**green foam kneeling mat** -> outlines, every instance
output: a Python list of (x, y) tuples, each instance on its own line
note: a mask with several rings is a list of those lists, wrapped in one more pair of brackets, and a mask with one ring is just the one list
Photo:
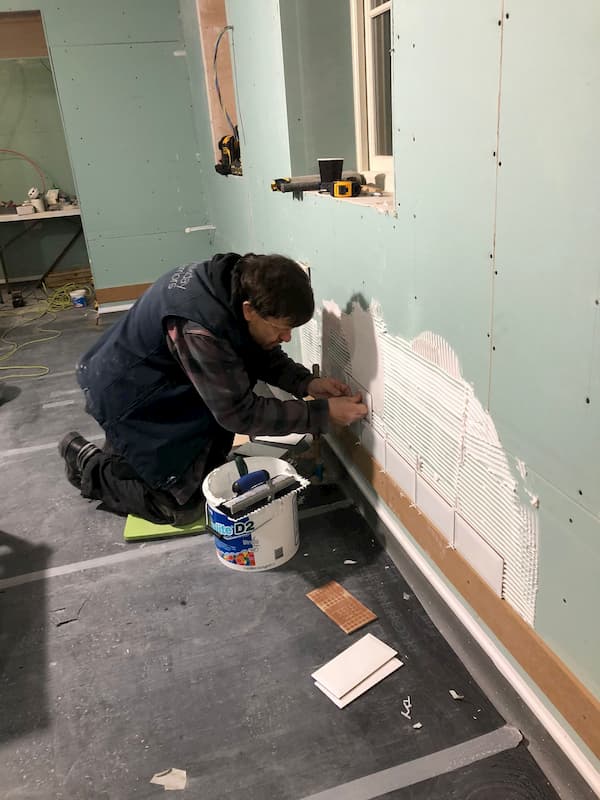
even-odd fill
[(181, 526), (175, 526), (167, 524), (155, 524), (137, 516), (129, 515), (127, 518), (123, 534), (126, 541), (132, 541), (145, 539), (169, 537), (203, 532), (206, 528), (206, 522), (204, 514), (196, 522)]

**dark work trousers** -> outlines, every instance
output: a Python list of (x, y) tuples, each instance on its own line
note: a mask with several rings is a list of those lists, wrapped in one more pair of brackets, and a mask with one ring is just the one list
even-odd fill
[[(151, 522), (161, 524), (184, 525), (194, 522), (201, 517), (204, 509), (204, 499), (201, 489), (201, 480), (197, 490), (184, 505), (180, 505), (172, 494), (166, 490), (154, 489), (144, 482), (124, 458), (115, 452), (107, 440), (103, 450), (91, 455), (82, 472), (81, 493), (83, 497), (101, 501), (104, 507), (113, 512), (124, 516), (130, 514), (141, 517)], [(233, 444), (233, 434), (221, 429), (211, 444), (206, 462), (205, 475), (225, 462)]]

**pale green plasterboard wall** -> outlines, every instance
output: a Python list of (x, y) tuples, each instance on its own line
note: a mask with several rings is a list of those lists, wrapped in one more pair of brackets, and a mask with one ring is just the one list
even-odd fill
[[(500, 51), (500, 31), (497, 24), (501, 4), (492, 0), (461, 0), (460, 7), (440, 1), (424, 4), (416, 0), (395, 0), (393, 18), (393, 104), (396, 205), (399, 235), (390, 243), (388, 252), (402, 254), (412, 276), (409, 293), (398, 279), (385, 285), (390, 297), (402, 297), (401, 305), (410, 316), (410, 326), (401, 325), (399, 332), (413, 337), (425, 329), (441, 334), (458, 353), (465, 378), (474, 384), (476, 393), (485, 408), (488, 402), (489, 344), (493, 234), (495, 171), (494, 153), (496, 133)], [(385, 317), (398, 331), (398, 315), (388, 301)]]
[(178, 17), (177, 0), (104, 0), (100, 3), (94, 3), (88, 0), (61, 0), (59, 5), (44, 0), (35, 7), (43, 9), (46, 34), (53, 47), (64, 45), (74, 46), (145, 42), (168, 42), (177, 41), (180, 36)]
[[(48, 59), (11, 59), (0, 62), (0, 96), (2, 100), (0, 119), (0, 147), (17, 150), (24, 153), (38, 163), (45, 175), (48, 187), (57, 186), (69, 193), (74, 193), (74, 186), (56, 94)], [(21, 202), (27, 199), (27, 191), (32, 186), (41, 186), (40, 178), (34, 168), (25, 160), (5, 154), (0, 154), (0, 199)]]
[[(394, 127), (398, 200), (398, 218), (308, 195), (302, 203), (269, 190), (273, 177), (288, 174), (291, 167), (278, 3), (273, 0), (256, 9), (235, 0), (228, 2), (228, 21), (234, 25), (234, 62), (237, 71), (244, 169), (249, 204), (243, 215), (222, 219), (218, 236), (238, 238), (238, 226), (254, 237), (251, 248), (280, 249), (299, 258), (310, 258), (319, 297), (333, 297), (342, 305), (368, 279), (368, 294), (381, 302), (389, 328), (409, 338), (429, 328), (441, 334), (459, 352), (466, 379), (474, 383), (479, 397), (487, 405), (490, 347), (488, 337), (491, 308), (491, 267), (489, 261), (493, 238), (494, 157), (499, 62), (498, 3), (469, 1), (465, 5), (479, 34), (455, 58), (452, 43), (464, 30), (454, 11), (441, 2), (418, 14), (421, 3), (395, 3), (395, 29), (403, 34), (395, 43), (394, 104), (400, 106), (400, 123)], [(226, 208), (228, 199), (241, 193), (231, 182), (211, 178), (211, 202)], [(445, 313), (445, 308), (463, 308), (462, 314)], [(455, 85), (461, 88), (452, 101), (448, 98)], [(472, 128), (476, 133), (475, 143), (469, 139)]]
[[(540, 503), (540, 584), (536, 628), (567, 663), (600, 695), (600, 640), (596, 632), (600, 597), (600, 449), (600, 266), (598, 261), (600, 198), (590, 176), (599, 174), (596, 100), (600, 79), (597, 43), (600, 32), (598, 4), (586, 1), (571, 9), (532, 0), (516, 7), (507, 6), (503, 63), (496, 269), (494, 292), (493, 357), (491, 373), (491, 411), (505, 445), (527, 463)], [(539, 32), (536, 48), (531, 49), (531, 29)]]
[[(139, 259), (138, 236), (168, 236), (171, 243), (171, 266), (189, 259), (190, 247), (200, 260), (212, 253), (210, 233), (184, 234), (184, 228), (209, 222), (203, 184), (198, 179), (197, 146), (191, 111), (191, 97), (185, 59), (174, 55), (182, 47), (178, 3), (174, 0), (148, 3), (141, 0), (109, 0), (101, 4), (86, 0), (68, 0), (57, 5), (46, 0), (36, 3), (23, 1), (19, 3), (0, 3), (0, 10), (41, 9), (54, 70), (71, 162), (82, 207), (83, 220), (98, 288), (151, 281), (164, 271), (160, 248), (145, 247), (147, 258)], [(115, 238), (111, 246), (99, 247), (107, 238)]]
[(189, 87), (185, 59), (173, 55), (174, 43), (143, 42), (128, 45), (108, 44), (98, 47), (60, 47), (53, 50), (53, 65), (62, 80), (61, 98), (67, 131), (78, 134), (71, 137), (71, 151), (77, 167), (78, 186), (82, 196), (88, 237), (95, 238), (130, 235), (153, 234), (163, 231), (182, 231), (186, 226), (201, 225), (207, 222), (203, 196), (196, 186), (195, 157), (196, 148), (191, 115)]
[[(177, 265), (210, 257), (202, 255), (206, 248), (212, 248), (213, 237), (211, 233), (197, 232), (187, 235), (182, 239), (179, 233), (167, 231), (151, 235), (128, 236), (127, 252), (131, 267), (136, 269), (134, 282), (151, 282), (153, 276), (159, 276)], [(118, 238), (108, 238), (90, 240), (90, 254), (94, 264), (106, 264), (107, 275), (102, 273), (102, 266), (96, 268), (95, 275), (98, 283), (105, 286), (124, 285), (131, 279), (132, 270), (121, 276), (115, 276), (112, 265), (119, 262), (122, 257), (122, 240)]]
[[(600, 514), (600, 383), (598, 339), (593, 340), (599, 317), (600, 262), (598, 258), (600, 199), (593, 177), (600, 174), (600, 155), (597, 142), (598, 122), (595, 109), (600, 81), (600, 62), (597, 44), (600, 37), (600, 15), (597, 2), (580, 2), (575, 9), (565, 9), (560, 3), (532, 0), (511, 11), (505, 27), (498, 211), (497, 275), (494, 282), (494, 342), (491, 407), (508, 444), (539, 474), (562, 489), (568, 497), (596, 515)], [(535, 49), (527, 51), (530, 31), (536, 25), (542, 35)]]
[(536, 629), (548, 644), (573, 671), (579, 674), (583, 681), (596, 695), (600, 697), (600, 641), (597, 618), (599, 605), (598, 579), (599, 571), (598, 549), (599, 545), (599, 531), (598, 520), (578, 503), (569, 498), (555, 486), (530, 470), (528, 480), (534, 493), (541, 498), (539, 514), (541, 535), (539, 552), (540, 564), (540, 582), (536, 620)]
[(281, 0), (280, 7), (292, 175), (304, 175), (318, 172), (317, 157), (343, 157), (345, 169), (356, 169), (356, 141), (355, 137), (350, 14), (350, 3), (345, 0)]
[[(72, 195), (75, 190), (57, 98), (48, 59), (0, 59), (0, 96), (2, 100), (0, 118), (0, 147), (21, 151), (38, 163), (44, 172), (48, 186), (57, 186)], [(34, 232), (8, 248), (5, 257), (11, 280), (43, 274), (72, 236), (73, 225), (67, 221), (55, 221), (45, 224), (42, 232)], [(2, 153), (0, 157), (0, 199), (21, 202), (27, 199), (27, 192), (31, 186), (42, 186), (38, 174), (28, 161)], [(61, 270), (88, 263), (88, 257), (84, 239), (80, 238), (61, 262)], [(18, 231), (18, 227), (6, 224), (0, 227), (0, 242), (4, 242)]]
[[(492, 307), (493, 245), (496, 172), (495, 157), (500, 55), (500, 2), (463, 0), (460, 11), (441, 2), (425, 6), (415, 0), (394, 1), (394, 74), (394, 94), (397, 218), (325, 198), (306, 195), (303, 203), (270, 191), (270, 179), (287, 171), (290, 160), (277, 0), (250, 9), (242, 0), (228, 0), (229, 22), (234, 25), (234, 56), (244, 134), (245, 176), (236, 182), (207, 174), (218, 249), (281, 251), (310, 264), (318, 299), (333, 299), (342, 307), (355, 292), (380, 301), (389, 330), (408, 339), (427, 329), (442, 335), (458, 353), (464, 376), (487, 407), (492, 347), (489, 337)], [(538, 630), (580, 678), (592, 688), (597, 686), (597, 653), (587, 638), (573, 632), (594, 625), (593, 610), (598, 606), (597, 547), (589, 548), (590, 536), (599, 532), (597, 517), (587, 514), (585, 526), (573, 525), (567, 536), (561, 525), (569, 509), (555, 500), (570, 483), (567, 468), (547, 452), (530, 478), (540, 483), (540, 550)], [(556, 364), (530, 329), (543, 313), (539, 306), (520, 302), (521, 283), (515, 278), (511, 296), (496, 298), (494, 307), (502, 314), (511, 308), (522, 329), (519, 349), (531, 348), (545, 380), (564, 367), (577, 347), (591, 348), (589, 336), (565, 325), (560, 314), (553, 310), (553, 322), (569, 343)], [(511, 107), (504, 88), (502, 125), (517, 127), (526, 104), (553, 106), (553, 89), (542, 81), (534, 87), (517, 78), (508, 84), (515, 98)], [(529, 174), (527, 147), (519, 165), (520, 177), (507, 192), (500, 191), (498, 258), (502, 261), (502, 215), (519, 203), (524, 187), (535, 186), (535, 165)], [(574, 225), (590, 252), (597, 249), (594, 232), (574, 215), (551, 223), (548, 229), (564, 243)], [(521, 78), (531, 58), (531, 34), (542, 14), (534, 3), (524, 36), (513, 44)], [(510, 453), (526, 460), (533, 444), (525, 428), (511, 442), (510, 429), (500, 416), (495, 420)], [(563, 421), (540, 405), (536, 425), (550, 437)], [(586, 452), (586, 436), (595, 432), (591, 421), (566, 443), (570, 453)], [(522, 264), (524, 287), (542, 267), (543, 261), (535, 257)], [(570, 281), (556, 289), (555, 302), (582, 277), (577, 263), (570, 265)], [(508, 358), (504, 380), (508, 392), (519, 393), (518, 370), (512, 375)], [(507, 409), (512, 425), (519, 426), (520, 404), (514, 401)], [(588, 459), (583, 466), (591, 477), (598, 474), (597, 461)], [(579, 196), (574, 186), (566, 186), (574, 205)], [(576, 33), (562, 41), (576, 47)], [(591, 359), (590, 366), (596, 387), (598, 378)], [(545, 198), (535, 195), (531, 207)], [(492, 380), (492, 413), (496, 389)], [(558, 471), (548, 482), (550, 467)], [(511, 29), (505, 28), (507, 48)], [(520, 149), (527, 130), (516, 144)]]

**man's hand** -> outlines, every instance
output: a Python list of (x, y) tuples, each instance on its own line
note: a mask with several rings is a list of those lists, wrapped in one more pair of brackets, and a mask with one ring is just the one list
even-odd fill
[(341, 426), (348, 426), (366, 416), (368, 412), (367, 406), (362, 403), (361, 394), (349, 397), (345, 396), (332, 398), (328, 400), (330, 418), (332, 422)]
[(340, 397), (349, 396), (351, 392), (350, 387), (336, 379), (323, 377), (324, 378), (316, 378), (311, 381), (308, 386), (308, 393), (316, 399), (326, 399)]

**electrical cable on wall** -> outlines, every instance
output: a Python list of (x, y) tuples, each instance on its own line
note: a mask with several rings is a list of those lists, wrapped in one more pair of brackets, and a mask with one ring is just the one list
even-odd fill
[(46, 185), (46, 180), (43, 172), (40, 166), (32, 159), (25, 154), (19, 151), (14, 150), (5, 148), (0, 148), (0, 153), (6, 153), (14, 155), (23, 159), (32, 165), (37, 172), (41, 180), (42, 184), (42, 194), (45, 195), (47, 186)]
[(233, 31), (233, 26), (229, 25), (221, 30), (216, 40), (213, 61), (213, 66), (216, 91), (220, 106), (232, 130), (232, 134), (222, 136), (218, 142), (218, 147), (221, 152), (221, 158), (218, 164), (215, 165), (215, 169), (219, 174), (226, 175), (242, 175), (242, 170), (239, 138), (237, 126), (233, 122), (223, 102), (219, 80), (217, 63), (219, 48), (222, 39), (228, 31)]
[(220, 106), (232, 130), (233, 135), (237, 138), (237, 130), (227, 110), (224, 105), (221, 92), (218, 76), (218, 71), (217, 60), (220, 43), (225, 34), (229, 31), (233, 30), (233, 26), (229, 25), (221, 30), (216, 40), (213, 61), (213, 69), (214, 73), (215, 87)]

